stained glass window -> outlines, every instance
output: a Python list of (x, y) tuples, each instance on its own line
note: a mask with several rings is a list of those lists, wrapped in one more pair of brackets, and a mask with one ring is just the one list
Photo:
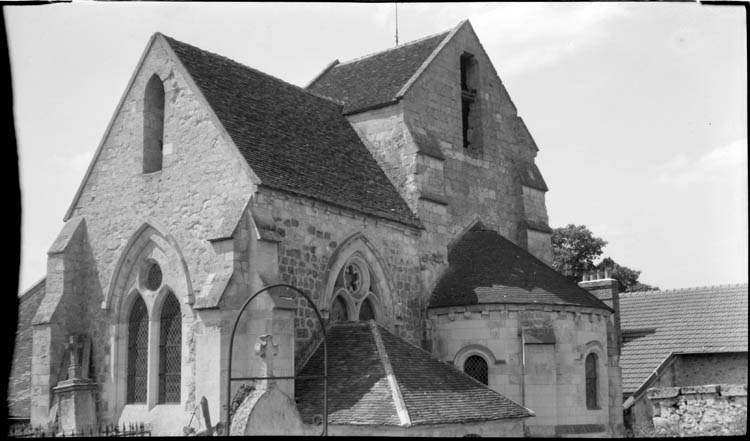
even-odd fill
[(597, 409), (597, 358), (596, 354), (592, 353), (586, 357), (585, 364), (585, 374), (586, 396), (586, 405), (588, 409)]
[(477, 355), (473, 355), (468, 357), (464, 363), (464, 372), (475, 379), (488, 386), (488, 366), (486, 360), (482, 357)]
[(128, 329), (127, 394), (127, 403), (145, 403), (147, 395), (148, 345), (148, 318), (147, 309), (143, 300), (139, 295), (132, 307), (129, 318)]
[(159, 403), (180, 403), (181, 381), (181, 315), (180, 306), (174, 295), (170, 293), (165, 300), (161, 310), (160, 325), (159, 370)]

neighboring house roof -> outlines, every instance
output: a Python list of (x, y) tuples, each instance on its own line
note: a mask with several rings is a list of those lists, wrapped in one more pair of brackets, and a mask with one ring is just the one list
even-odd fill
[(329, 97), (344, 104), (344, 113), (349, 114), (370, 109), (394, 102), (402, 89), (420, 70), (420, 69), (451, 31), (447, 31), (442, 33), (404, 44), (388, 50), (329, 67), (306, 88), (312, 92), (322, 96)]
[(514, 244), (496, 232), (485, 228), (481, 223), (477, 223), (450, 247), (448, 254), (449, 267), (437, 283), (429, 302), (429, 307), (462, 306), (487, 303), (542, 304), (579, 306), (611, 310), (608, 306), (584, 289), (572, 282), (524, 249)]
[[(402, 426), (486, 421), (530, 417), (533, 413), (470, 377), (452, 366), (432, 358), (430, 354), (394, 335), (373, 321), (333, 325), (327, 333), (328, 375), (328, 412), (329, 424)], [(296, 394), (301, 415), (308, 424), (316, 414), (322, 414), (323, 380), (296, 380)], [(323, 348), (322, 343), (298, 375), (321, 375), (323, 371)]]
[(340, 105), (319, 97), (300, 88), (221, 56), (200, 49), (165, 36), (166, 40), (185, 67), (248, 164), (261, 180), (261, 185), (324, 201), (332, 204), (420, 228), (420, 223), (341, 112)]
[(32, 345), (33, 338), (31, 323), (45, 293), (46, 281), (46, 276), (21, 294), (18, 299), (19, 306), (14, 349), (7, 396), (9, 416), (15, 418), (30, 418), (30, 410)]
[(748, 352), (748, 284), (732, 285), (679, 289), (674, 290), (621, 293), (619, 301), (621, 325), (623, 340), (620, 362), (622, 377), (623, 393), (628, 394), (636, 392), (640, 387), (670, 354), (693, 353)]

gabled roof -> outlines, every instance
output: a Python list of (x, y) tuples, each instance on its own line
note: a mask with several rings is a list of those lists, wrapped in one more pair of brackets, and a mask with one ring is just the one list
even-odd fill
[(346, 115), (393, 103), (400, 97), (400, 92), (421, 70), (441, 44), (455, 30), (452, 30), (401, 45), (394, 48), (329, 67), (306, 88), (316, 94), (334, 99), (344, 105), (343, 111)]
[(421, 224), (372, 156), (341, 112), (341, 106), (273, 77), (224, 57), (200, 49), (165, 36), (166, 40), (187, 70), (246, 161), (261, 180), (261, 185), (324, 201), (339, 206), (417, 227)]
[(435, 286), (428, 307), (463, 306), (485, 303), (541, 304), (578, 306), (596, 308), (611, 311), (609, 307), (587, 291), (569, 280), (524, 249), (514, 244), (496, 232), (485, 228), (481, 223), (477, 223), (450, 247), (448, 255), (449, 267)]
[[(487, 421), (534, 416), (532, 412), (475, 380), (452, 366), (432, 358), (429, 353), (402, 340), (374, 322), (375, 321), (333, 325), (327, 333), (328, 349), (328, 402), (329, 424), (402, 426)], [(309, 423), (315, 414), (322, 414), (323, 380), (297, 380), (295, 385), (298, 408), (305, 421)], [(323, 349), (321, 345), (298, 375), (321, 375), (323, 371)]]
[(748, 288), (747, 284), (731, 285), (656, 291), (620, 293), (620, 316), (623, 341), (620, 362), (622, 372), (623, 392), (627, 394), (635, 392), (660, 364), (672, 353), (701, 353), (748, 352)]

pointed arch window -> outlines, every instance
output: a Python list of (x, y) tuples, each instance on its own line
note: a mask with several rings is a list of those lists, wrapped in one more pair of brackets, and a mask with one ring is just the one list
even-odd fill
[(380, 321), (382, 312), (378, 284), (369, 265), (359, 253), (354, 253), (345, 263), (340, 270), (335, 283), (331, 308), (331, 322), (340, 322), (350, 320), (362, 321), (373, 320)]
[(371, 300), (367, 297), (362, 303), (360, 307), (359, 316), (359, 321), (375, 320), (375, 314)]
[(181, 312), (179, 303), (173, 294), (169, 292), (162, 306), (160, 320), (159, 372), (159, 403), (179, 403), (181, 390), (181, 368), (182, 364), (181, 357), (181, 324)]
[(143, 113), (143, 173), (150, 173), (162, 170), (164, 123), (165, 97), (164, 87), (161, 80), (155, 73), (148, 82), (145, 91)]
[(348, 316), (347, 307), (345, 302), (340, 296), (336, 296), (332, 305), (330, 316), (333, 323), (341, 323), (345, 322), (349, 320)]
[(482, 357), (478, 355), (473, 355), (468, 357), (464, 363), (463, 369), (465, 373), (483, 384), (488, 385), (488, 365), (486, 360)]
[(598, 379), (597, 366), (598, 359), (596, 354), (590, 353), (585, 360), (585, 377), (586, 399), (586, 407), (589, 409), (598, 409), (597, 396), (597, 383)]
[(127, 393), (127, 403), (145, 403), (147, 396), (148, 354), (148, 314), (146, 306), (140, 295), (138, 295), (131, 309), (128, 322), (128, 338)]

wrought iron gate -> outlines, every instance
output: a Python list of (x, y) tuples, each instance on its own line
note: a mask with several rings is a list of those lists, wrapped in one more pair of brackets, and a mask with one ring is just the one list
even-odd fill
[[(323, 379), (324, 392), (323, 393), (323, 431), (322, 436), (327, 436), (327, 422), (328, 424), (327, 412), (327, 339), (324, 322), (317, 307), (310, 297), (302, 291), (294, 286), (282, 283), (267, 286), (259, 290), (244, 302), (238, 313), (233, 325), (229, 343), (228, 377), (226, 389), (227, 435), (231, 429), (231, 416), (230, 412), (231, 394), (231, 385), (233, 381), (249, 381), (274, 379), (279, 380), (285, 380), (292, 379), (296, 380)], [(232, 377), (232, 364), (233, 346), (236, 329), (243, 313), (249, 304), (260, 294), (273, 288), (283, 288), (290, 288), (295, 294), (301, 294), (313, 308), (320, 325), (323, 337), (324, 360), (323, 369), (323, 375), (297, 376), (246, 377)]]

